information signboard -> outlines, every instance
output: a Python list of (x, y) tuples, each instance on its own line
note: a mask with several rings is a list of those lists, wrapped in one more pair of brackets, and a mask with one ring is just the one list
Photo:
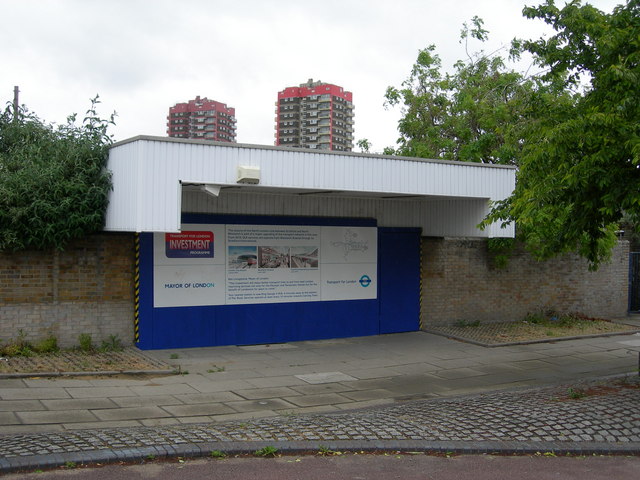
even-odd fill
[(321, 301), (369, 299), (377, 299), (377, 227), (338, 227), (332, 226), (187, 224), (182, 226), (182, 233), (154, 233), (154, 307), (164, 307)]

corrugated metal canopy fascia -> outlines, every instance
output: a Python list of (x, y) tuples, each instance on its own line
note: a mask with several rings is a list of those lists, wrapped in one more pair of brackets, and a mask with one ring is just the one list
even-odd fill
[[(251, 145), (160, 137), (139, 136), (113, 144), (111, 148), (108, 166), (112, 173), (113, 187), (108, 208), (105, 229), (116, 231), (177, 231), (180, 227), (182, 185), (208, 185), (221, 188), (220, 194), (224, 195), (225, 190), (249, 194), (270, 193), (303, 196), (331, 196), (387, 199), (454, 198), (480, 199), (489, 201), (502, 200), (512, 193), (515, 183), (515, 167), (344, 152), (321, 151), (305, 149)], [(237, 173), (240, 166), (253, 168), (259, 171), (260, 179), (257, 185), (237, 184)]]
[(385, 158), (396, 160), (402, 160), (411, 162), (432, 163), (436, 163), (454, 165), (463, 165), (468, 167), (489, 168), (516, 170), (515, 166), (452, 161), (452, 160), (431, 159), (415, 157), (411, 157), (355, 152), (346, 152), (277, 146), (223, 142), (206, 140), (190, 139), (185, 139), (170, 137), (162, 137), (147, 135), (140, 135), (116, 142), (111, 145), (111, 148), (116, 148), (120, 146), (139, 141), (156, 141), (161, 142), (211, 146), (228, 147), (243, 149), (272, 150), (283, 152), (322, 154), (343, 156), (358, 157)]

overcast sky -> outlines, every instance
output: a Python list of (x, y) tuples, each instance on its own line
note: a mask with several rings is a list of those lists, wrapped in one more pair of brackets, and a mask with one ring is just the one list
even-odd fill
[[(384, 92), (389, 85), (398, 86), (408, 75), (420, 49), (434, 43), (447, 68), (466, 54), (458, 41), (462, 23), (477, 15), (484, 19), (491, 41), (483, 47), (487, 52), (506, 44), (514, 37), (537, 38), (547, 31), (541, 21), (522, 18), (523, 5), (535, 5), (542, 0), (327, 0), (314, 2), (277, 0), (0, 0), (0, 100), (3, 106), (12, 101), (14, 84), (20, 87), (20, 101), (46, 121), (61, 123), (71, 113), (83, 114), (96, 94), (103, 100), (99, 111), (104, 118), (114, 111), (119, 115), (111, 132), (118, 141), (140, 134), (166, 136), (166, 117), (170, 106), (199, 96), (223, 102), (236, 109), (238, 142), (273, 145), (277, 92), (289, 86), (295, 86), (311, 78), (338, 85), (353, 93), (355, 109), (354, 139), (368, 138), (376, 152), (396, 143), (399, 110), (384, 110)], [(592, 0), (592, 4), (608, 12), (622, 0)]]

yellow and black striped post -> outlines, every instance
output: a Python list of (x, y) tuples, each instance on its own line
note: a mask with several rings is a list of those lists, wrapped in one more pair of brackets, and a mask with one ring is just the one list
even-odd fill
[(140, 339), (139, 324), (139, 316), (140, 294), (140, 242), (139, 233), (135, 233), (135, 266), (134, 289), (134, 338), (136, 343), (139, 343)]
[(424, 297), (423, 288), (423, 280), (424, 274), (423, 267), (424, 269), (423, 258), (423, 240), (420, 236), (419, 249), (419, 260), (420, 264), (419, 269), (419, 273), (420, 277), (419, 282), (419, 329), (423, 330), (424, 325), (423, 324), (423, 295)]

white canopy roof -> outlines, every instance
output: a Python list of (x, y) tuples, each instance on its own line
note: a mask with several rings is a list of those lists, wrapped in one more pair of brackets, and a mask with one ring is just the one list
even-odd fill
[[(496, 224), (483, 233), (475, 227), (488, 211), (489, 202), (504, 199), (510, 195), (515, 185), (515, 167), (355, 153), (349, 153), (178, 139), (166, 137), (138, 136), (115, 144), (110, 149), (108, 167), (112, 173), (113, 188), (107, 213), (105, 231), (147, 231), (170, 232), (180, 230), (180, 219), (183, 212), (286, 215), (373, 216), (392, 226), (420, 226), (429, 235), (513, 236), (513, 226), (502, 229)], [(249, 211), (247, 200), (262, 204), (265, 195), (277, 196), (283, 205), (291, 204), (291, 208), (261, 208), (256, 211)], [(403, 213), (403, 225), (392, 225), (398, 216), (390, 211), (400, 208)], [(312, 211), (306, 211), (302, 205), (309, 204), (308, 197), (314, 197)]]

